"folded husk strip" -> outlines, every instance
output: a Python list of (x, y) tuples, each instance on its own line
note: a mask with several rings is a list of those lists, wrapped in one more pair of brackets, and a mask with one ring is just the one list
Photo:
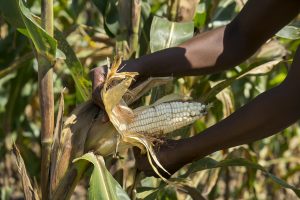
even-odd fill
[[(76, 107), (76, 108), (65, 121), (61, 133), (56, 134), (60, 136), (59, 140), (59, 144), (54, 146), (52, 150), (55, 152), (55, 157), (57, 159), (52, 167), (51, 174), (51, 192), (54, 194), (61, 194), (67, 188), (65, 184), (72, 182), (71, 179), (75, 179), (74, 174), (76, 170), (71, 161), (85, 153), (85, 152), (92, 151), (103, 156), (107, 156), (115, 153), (117, 143), (119, 142), (118, 147), (119, 150), (125, 149), (133, 145), (121, 140), (118, 141), (119, 134), (111, 122), (103, 123), (101, 121), (104, 112), (90, 101), (88, 101)], [(173, 78), (169, 77), (158, 77), (156, 78), (150, 78), (131, 90), (126, 92), (124, 96), (125, 98), (125, 103), (129, 105), (133, 103), (154, 87), (170, 82)], [(68, 169), (72, 169), (72, 174), (70, 170), (66, 173)], [(141, 144), (139, 148), (143, 148)]]

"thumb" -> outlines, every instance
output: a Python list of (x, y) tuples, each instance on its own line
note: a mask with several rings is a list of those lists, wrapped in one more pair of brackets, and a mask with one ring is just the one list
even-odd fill
[(103, 105), (101, 97), (101, 90), (104, 84), (105, 80), (106, 73), (105, 66), (99, 66), (101, 67), (97, 67), (91, 70), (89, 74), (92, 82), (92, 98), (95, 103), (99, 106), (103, 108)]

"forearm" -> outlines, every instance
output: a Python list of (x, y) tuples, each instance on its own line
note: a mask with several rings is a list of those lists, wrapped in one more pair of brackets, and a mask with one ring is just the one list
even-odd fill
[(266, 137), (270, 136), (279, 132), (293, 123), (297, 121), (300, 117), (300, 96), (299, 92), (300, 84), (299, 76), (300, 72), (300, 50), (299, 47), (288, 75), (282, 84), (270, 90), (263, 93), (225, 119), (211, 127), (194, 137), (183, 140), (183, 143), (189, 145), (182, 145), (183, 149), (184, 155), (191, 155), (184, 161), (189, 162), (193, 160), (207, 155), (213, 152), (223, 149), (253, 142)]
[(192, 155), (191, 158), (195, 159), (219, 150), (244, 144), (247, 144), (258, 140), (275, 134), (287, 127), (298, 120), (300, 116), (299, 98), (295, 99), (291, 99), (286, 93), (283, 86), (279, 86), (258, 96), (257, 98), (243, 107), (227, 118), (208, 129), (194, 138), (190, 138), (193, 147), (197, 146), (198, 150), (194, 151), (190, 149), (191, 154), (186, 155)]
[[(299, 2), (292, 0), (285, 1), (283, 0), (267, 0), (263, 1), (257, 0), (249, 0), (243, 9), (233, 21), (227, 26), (206, 32), (197, 36), (186, 42), (178, 47), (171, 48), (156, 52), (142, 57), (136, 60), (127, 61), (127, 67), (124, 68), (125, 71), (137, 71), (143, 76), (171, 76), (198, 75), (219, 72), (235, 66), (242, 62), (249, 57), (265, 42), (286, 24), (296, 16), (299, 11)], [(274, 15), (275, 12), (279, 14)]]
[[(219, 56), (222, 53), (223, 45), (222, 43), (225, 26), (199, 35), (193, 38), (187, 42), (177, 47), (170, 48), (166, 49), (147, 55), (143, 56), (136, 60), (129, 62), (128, 66), (137, 71), (143, 76), (173, 76), (196, 75), (203, 74), (211, 72), (212, 68), (214, 72), (221, 71), (217, 69), (222, 65), (216, 65), (216, 61)], [(192, 63), (193, 59), (191, 58), (199, 55), (201, 59), (201, 62)]]

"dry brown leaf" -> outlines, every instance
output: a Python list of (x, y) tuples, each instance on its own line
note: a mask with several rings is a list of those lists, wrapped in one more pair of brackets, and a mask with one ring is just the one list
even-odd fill
[(32, 186), (30, 179), (28, 175), (24, 161), (16, 145), (14, 143), (13, 146), (13, 152), (16, 158), (16, 162), (18, 171), (20, 175), (22, 182), (23, 189), (24, 195), (26, 200), (38, 200), (41, 198), (39, 198), (37, 190), (34, 188)]

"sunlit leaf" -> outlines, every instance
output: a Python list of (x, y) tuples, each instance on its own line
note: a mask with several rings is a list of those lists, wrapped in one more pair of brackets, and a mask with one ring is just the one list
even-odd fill
[(286, 77), (286, 73), (280, 73), (276, 75), (276, 76), (271, 79), (269, 84), (272, 86), (274, 86), (278, 85), (283, 82), (283, 81)]
[(193, 187), (191, 187), (187, 185), (183, 185), (182, 187), (190, 197), (194, 200), (205, 200), (205, 199), (202, 195), (200, 191)]
[(207, 17), (206, 6), (204, 2), (200, 2), (202, 3), (198, 4), (196, 11), (195, 18), (194, 16), (194, 21), (195, 27), (200, 28), (202, 28), (205, 24), (206, 19)]
[(40, 27), (40, 25), (36, 23), (34, 19), (33, 19), (29, 9), (25, 7), (22, 0), (19, 0), (19, 7), (18, 7), (21, 13), (22, 18), (27, 30), (29, 36), (38, 52), (47, 56), (51, 56), (53, 60), (55, 58), (56, 52), (57, 43), (55, 39), (46, 33), (46, 31)]
[(149, 3), (147, 1), (143, 0), (141, 6), (141, 16), (142, 20), (141, 23), (145, 22), (148, 18), (150, 15), (151, 11), (151, 7)]
[(93, 164), (93, 171), (90, 179), (89, 194), (89, 199), (92, 200), (106, 199), (113, 200), (117, 200), (121, 199), (124, 200), (128, 200), (130, 199), (127, 194), (122, 188), (119, 184), (112, 176), (106, 168), (104, 161), (102, 157), (98, 157), (98, 158), (92, 153), (88, 153), (86, 154), (85, 154), (79, 158), (75, 159), (74, 162), (89, 162)]
[[(159, 190), (157, 195), (156, 198), (158, 200), (176, 200), (178, 199), (176, 194), (176, 190), (175, 192), (174, 188), (170, 187), (164, 187), (163, 189)], [(200, 198), (199, 200), (201, 200)]]
[(211, 24), (214, 28), (222, 26), (228, 24), (234, 17), (237, 13), (237, 4), (235, 0), (220, 0), (219, 2), (218, 0), (218, 5), (216, 9), (215, 8), (215, 13), (210, 13), (214, 15), (213, 16), (211, 20)]
[(205, 183), (207, 183), (204, 188), (202, 192), (203, 195), (207, 195), (211, 192), (218, 182), (218, 181), (220, 177), (221, 169), (219, 168), (215, 169), (213, 169), (211, 170), (207, 179)]
[[(22, 0), (20, 0), (20, 7), (18, 7), (17, 0), (13, 0), (9, 3), (13, 6), (11, 12), (15, 13), (21, 13), (21, 18), (22, 22), (15, 23), (16, 27), (21, 33), (30, 38), (31, 38), (37, 49), (49, 55), (50, 54), (52, 59), (56, 58), (65, 59), (66, 64), (70, 70), (76, 86), (76, 88), (80, 96), (79, 102), (83, 101), (88, 99), (90, 95), (90, 90), (91, 84), (87, 78), (87, 74), (84, 68), (81, 64), (72, 48), (68, 43), (62, 33), (56, 29), (55, 32), (55, 39), (48, 35), (39, 25), (36, 21), (40, 21), (39, 17), (32, 17), (30, 11), (23, 6)], [(56, 39), (58, 40), (58, 46), (59, 50), (55, 49), (57, 44)], [(10, 16), (8, 14), (7, 18)]]
[[(224, 89), (217, 94), (216, 93), (216, 97), (220, 102), (221, 100), (222, 104), (223, 118), (225, 118), (229, 116), (230, 114), (234, 112), (234, 101), (232, 92), (230, 88), (228, 87)], [(216, 85), (218, 83), (212, 83), (212, 85)]]
[(240, 158), (231, 158), (220, 161), (217, 161), (211, 158), (207, 157), (193, 163), (192, 164), (188, 170), (182, 177), (186, 177), (190, 174), (199, 171), (203, 170), (216, 168), (220, 167), (241, 166), (252, 168), (259, 170), (263, 172), (276, 183), (285, 188), (293, 190), (295, 194), (299, 197), (300, 197), (300, 189), (288, 184), (284, 180), (280, 179), (274, 175), (269, 172), (264, 168), (260, 165), (256, 163), (246, 159)]
[(286, 26), (279, 31), (276, 35), (277, 36), (288, 39), (295, 40), (300, 38), (300, 29), (298, 27), (287, 25), (289, 26)]
[[(225, 80), (220, 82), (213, 87), (209, 92), (202, 97), (202, 100), (205, 102), (209, 102), (210, 99), (214, 97), (219, 93), (230, 85), (235, 81), (249, 75), (261, 75), (267, 73), (268, 73), (274, 69), (282, 60), (283, 59), (280, 59), (268, 62), (267, 62), (261, 65), (256, 66), (256, 64), (255, 63), (240, 72), (234, 76)], [(281, 81), (282, 81), (282, 79), (278, 79)]]
[(283, 44), (281, 43), (277, 40), (270, 40), (262, 46), (261, 47), (255, 54), (255, 55), (250, 58), (249, 61), (252, 62), (256, 62), (260, 60), (264, 61), (264, 60), (268, 61), (274, 59), (280, 59), (286, 55), (287, 55), (288, 52), (287, 51)]
[[(15, 26), (23, 34), (31, 39), (38, 53), (45, 56), (50, 60), (54, 60), (55, 59), (57, 44), (56, 40), (52, 37), (34, 20), (32, 15), (29, 9), (24, 6), (23, 0), (11, 0), (7, 5), (6, 1), (2, 6), (2, 0), (0, 4), (2, 8), (3, 7), (3, 11), (5, 18)], [(8, 4), (12, 7), (7, 8)], [(4, 10), (5, 8), (9, 10)]]
[(150, 195), (153, 195), (154, 196), (153, 192), (154, 194), (155, 192), (155, 198), (158, 191), (158, 189), (157, 188), (149, 187), (139, 187), (136, 189), (137, 193), (136, 195), (138, 199), (144, 199)]
[(275, 67), (282, 61), (282, 59), (278, 59), (276, 60), (275, 60), (265, 63), (254, 68), (244, 74), (239, 77), (240, 78), (244, 77), (242, 76), (253, 75), (263, 75), (268, 73), (272, 71), (274, 68)]
[(154, 191), (154, 192), (145, 197), (144, 200), (156, 200), (157, 198), (158, 192), (160, 191)]
[(153, 19), (150, 32), (150, 46), (151, 52), (153, 52), (170, 47), (176, 46), (193, 37), (194, 31), (194, 26), (193, 22), (187, 22), (181, 23), (175, 22), (171, 22), (166, 19), (158, 17), (155, 16)]

